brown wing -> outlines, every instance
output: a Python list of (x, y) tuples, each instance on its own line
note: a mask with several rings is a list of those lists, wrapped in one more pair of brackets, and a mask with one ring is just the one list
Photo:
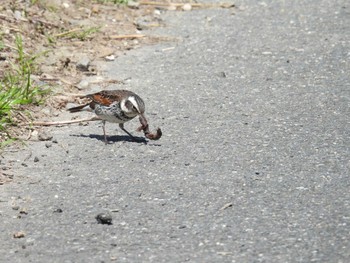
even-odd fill
[(119, 102), (125, 97), (131, 93), (130, 91), (122, 90), (105, 90), (92, 94), (87, 95), (86, 97), (90, 98), (93, 102), (106, 106), (108, 106), (114, 102)]

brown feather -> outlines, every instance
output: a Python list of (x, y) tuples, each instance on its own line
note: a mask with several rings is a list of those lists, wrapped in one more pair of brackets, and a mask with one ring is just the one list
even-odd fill
[(136, 95), (133, 92), (125, 90), (104, 90), (93, 94), (86, 95), (88, 96), (85, 96), (89, 98), (92, 100), (96, 103), (106, 106), (108, 106), (114, 102), (120, 102), (124, 96)]

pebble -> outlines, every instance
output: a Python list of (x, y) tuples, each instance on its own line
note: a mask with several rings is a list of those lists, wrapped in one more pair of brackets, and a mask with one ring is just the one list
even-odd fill
[(88, 71), (89, 69), (90, 63), (90, 59), (86, 56), (83, 57), (77, 62), (76, 67), (78, 69), (81, 71)]
[(16, 20), (21, 20), (22, 19), (22, 15), (20, 11), (16, 10), (14, 12), (14, 16)]
[(47, 132), (43, 131), (42, 131), (38, 133), (38, 140), (41, 141), (48, 141), (52, 139), (53, 137), (52, 135)]
[(48, 148), (52, 147), (52, 143), (50, 142), (46, 142), (48, 143), (45, 143), (46, 148)]
[(106, 213), (101, 213), (99, 214), (95, 217), (98, 223), (100, 224), (104, 224), (111, 225), (112, 223), (112, 216), (110, 214)]
[(130, 0), (132, 1), (128, 1), (127, 6), (130, 8), (134, 9), (138, 9), (140, 4), (139, 3), (139, 2), (134, 1)]
[(182, 7), (183, 11), (191, 11), (192, 9), (192, 5), (188, 3), (184, 4)]
[(228, 75), (224, 72), (222, 72), (218, 73), (219, 76), (223, 78), (226, 78), (227, 76)]
[(153, 17), (149, 16), (145, 16), (143, 17), (137, 18), (136, 21), (136, 26), (138, 30), (145, 30), (153, 27), (155, 23), (153, 20)]
[(21, 238), (25, 237), (25, 233), (21, 231), (14, 233), (13, 236), (15, 238)]
[(99, 13), (100, 9), (99, 11), (99, 6), (97, 5), (93, 5), (91, 11), (93, 13)]
[(39, 134), (37, 130), (34, 130), (33, 132), (32, 130), (31, 137), (30, 139), (34, 141), (38, 141), (38, 134)]
[(39, 159), (36, 155), (34, 158), (34, 162), (39, 162)]
[(99, 48), (97, 56), (100, 57), (104, 57), (112, 55), (115, 53), (115, 49), (114, 48), (106, 47), (103, 47)]
[(79, 90), (82, 90), (88, 87), (89, 86), (89, 82), (87, 80), (83, 80), (79, 82), (76, 86)]
[(106, 56), (105, 59), (108, 61), (114, 61), (115, 59), (115, 55), (108, 55), (110, 56)]

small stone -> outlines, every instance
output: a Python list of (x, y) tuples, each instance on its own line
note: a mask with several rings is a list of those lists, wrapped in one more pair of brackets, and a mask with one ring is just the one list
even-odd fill
[(65, 2), (61, 5), (65, 8), (67, 9), (71, 6), (67, 3)]
[(159, 22), (155, 21), (153, 16), (144, 16), (142, 17), (137, 18), (135, 24), (137, 29), (140, 30), (144, 30), (155, 27), (155, 26), (159, 25)]
[(79, 82), (76, 86), (79, 90), (82, 90), (88, 87), (89, 86), (89, 82), (87, 80), (83, 80)]
[(24, 214), (27, 215), (28, 213), (26, 209), (24, 208), (22, 208), (19, 212), (20, 214)]
[(52, 147), (52, 143), (51, 142), (47, 142), (46, 144), (45, 142), (45, 147), (48, 148)]
[(113, 55), (115, 53), (115, 49), (114, 48), (106, 47), (100, 47), (97, 54), (97, 57), (103, 58), (107, 56)]
[(130, 8), (134, 9), (138, 9), (140, 4), (139, 3), (139, 2), (134, 1), (130, 0), (132, 1), (128, 1), (127, 6)]
[(14, 16), (16, 20), (21, 20), (22, 19), (22, 15), (20, 11), (16, 10), (14, 12)]
[(227, 74), (224, 72), (220, 72), (219, 75), (220, 77), (225, 78), (227, 77)]
[(182, 7), (183, 11), (191, 11), (192, 9), (192, 5), (188, 3), (184, 4)]
[(30, 139), (34, 141), (38, 141), (38, 134), (39, 134), (37, 130), (33, 130), (35, 131), (32, 131)]
[(108, 61), (114, 61), (115, 60), (115, 56), (113, 55), (108, 55), (110, 56), (106, 56), (105, 59)]
[(52, 140), (52, 143), (56, 143), (57, 145), (58, 141), (56, 138)]
[(159, 9), (155, 9), (154, 12), (155, 17), (156, 16), (160, 16), (161, 15), (161, 11)]
[(79, 69), (81, 71), (88, 71), (89, 69), (90, 63), (90, 59), (86, 56), (83, 57), (78, 61), (76, 65), (77, 69)]
[(36, 155), (34, 158), (34, 162), (39, 162), (39, 159)]
[(15, 238), (21, 238), (25, 237), (25, 233), (21, 231), (14, 233), (13, 236)]
[(110, 214), (106, 213), (101, 213), (99, 214), (95, 217), (98, 223), (100, 224), (104, 224), (111, 225), (112, 223), (112, 216)]
[(41, 141), (48, 141), (52, 139), (53, 137), (52, 135), (44, 131), (42, 131), (38, 133), (38, 140)]
[(91, 11), (93, 13), (99, 13), (99, 5), (93, 5)]
[(56, 213), (61, 213), (64, 211), (60, 208), (55, 209), (53, 212)]

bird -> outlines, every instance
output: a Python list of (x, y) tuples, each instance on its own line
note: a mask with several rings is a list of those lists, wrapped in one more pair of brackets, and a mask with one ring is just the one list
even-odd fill
[(127, 90), (104, 90), (83, 96), (84, 97), (90, 100), (88, 103), (67, 109), (71, 113), (83, 111), (90, 111), (95, 113), (98, 118), (102, 120), (102, 125), (105, 143), (108, 144), (107, 137), (105, 127), (106, 122), (118, 123), (120, 128), (134, 140), (136, 140), (132, 134), (127, 131), (124, 127), (124, 123), (128, 122), (138, 116), (140, 117), (140, 122), (146, 120), (144, 115), (145, 111), (145, 104), (141, 97), (131, 91)]

